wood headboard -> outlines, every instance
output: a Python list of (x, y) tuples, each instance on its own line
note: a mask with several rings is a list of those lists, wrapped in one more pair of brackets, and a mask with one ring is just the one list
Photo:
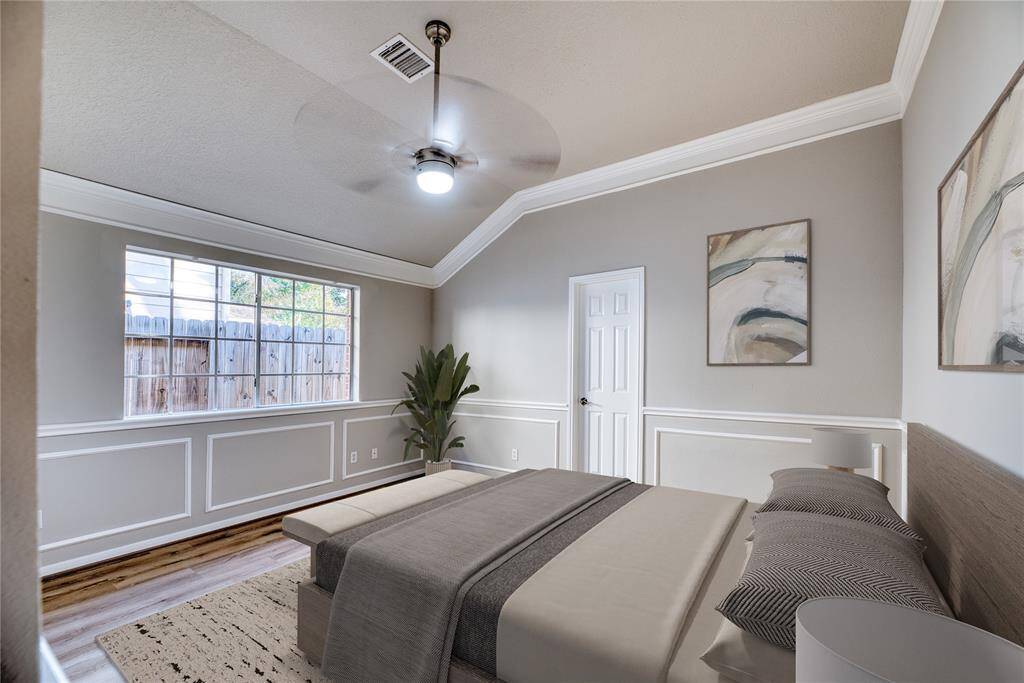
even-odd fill
[(927, 541), (925, 561), (959, 619), (1024, 646), (1024, 480), (924, 425), (910, 423), (908, 427), (908, 521)]

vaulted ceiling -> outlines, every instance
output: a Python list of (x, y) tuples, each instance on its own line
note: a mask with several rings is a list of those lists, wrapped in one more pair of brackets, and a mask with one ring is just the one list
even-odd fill
[[(326, 2), (46, 3), (42, 166), (61, 172), (237, 218), (429, 266), (440, 259), (515, 191), (548, 179), (560, 178), (889, 81), (907, 7), (905, 2), (758, 2), (548, 3)], [(480, 159), (478, 166), (458, 170), (454, 192), (430, 197), (418, 191), (411, 175), (402, 175), (393, 147), (428, 136), (431, 109), (429, 76), (409, 86), (368, 55), (372, 49), (399, 31), (428, 52), (422, 26), (434, 17), (451, 23), (454, 36), (443, 52), (442, 70), (459, 78), (442, 84), (453, 116), (464, 115), (465, 142)], [(519, 172), (514, 162), (541, 156), (558, 166)]]

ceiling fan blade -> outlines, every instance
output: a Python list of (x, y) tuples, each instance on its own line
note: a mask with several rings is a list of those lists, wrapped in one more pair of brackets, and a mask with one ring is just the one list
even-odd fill
[[(552, 176), (560, 163), (561, 147), (554, 129), (540, 114), (519, 100), (471, 79), (448, 75), (441, 76), (439, 117), (436, 140), (431, 139), (433, 80), (425, 77), (409, 85), (387, 73), (326, 88), (298, 109), (292, 131), (298, 152), (339, 186), (376, 201), (453, 209), (494, 207), (516, 190), (541, 183)], [(415, 180), (417, 150), (434, 145), (456, 157), (455, 186), (447, 195), (435, 196), (420, 191)]]
[(388, 176), (379, 176), (375, 178), (368, 178), (356, 181), (347, 186), (352, 190), (361, 194), (370, 194), (379, 189), (381, 186), (389, 181)]
[(553, 172), (557, 169), (560, 162), (560, 156), (539, 154), (534, 155), (521, 155), (513, 156), (505, 160), (500, 161), (500, 163), (507, 163), (521, 168), (540, 171), (549, 171)]

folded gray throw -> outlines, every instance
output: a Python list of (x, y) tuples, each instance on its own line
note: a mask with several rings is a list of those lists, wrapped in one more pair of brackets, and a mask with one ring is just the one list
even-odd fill
[(369, 535), (349, 548), (333, 600), (322, 669), (327, 678), (351, 681), (446, 681), (454, 636), (462, 601), (471, 586), (495, 567), (549, 530), (629, 483), (628, 480), (560, 470), (544, 470), (519, 476)]

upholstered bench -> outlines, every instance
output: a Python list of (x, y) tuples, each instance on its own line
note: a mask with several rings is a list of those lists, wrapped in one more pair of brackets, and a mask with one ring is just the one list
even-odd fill
[(458, 490), (488, 479), (487, 475), (461, 470), (450, 470), (406, 481), (303, 510), (283, 517), (283, 534), (311, 547), (310, 566), (311, 576), (315, 576), (316, 545), (333, 535), (378, 518)]

